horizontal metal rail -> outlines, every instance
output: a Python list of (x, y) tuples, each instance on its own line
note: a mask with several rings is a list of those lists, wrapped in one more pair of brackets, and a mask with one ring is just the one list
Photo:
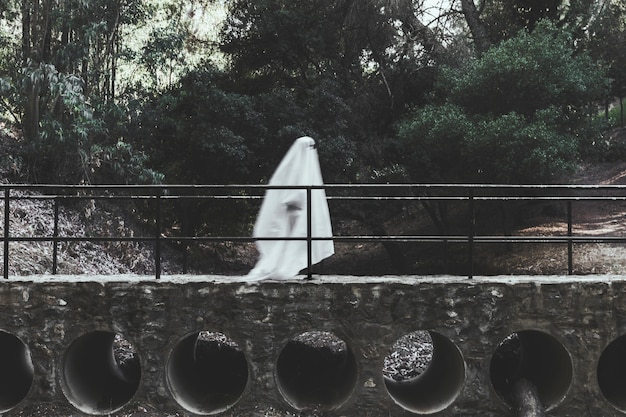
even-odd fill
[[(409, 243), (457, 243), (467, 245), (468, 255), (467, 277), (473, 277), (475, 245), (481, 243), (541, 243), (568, 244), (568, 273), (573, 274), (573, 245), (585, 243), (626, 243), (626, 236), (581, 234), (575, 235), (571, 209), (574, 203), (597, 202), (617, 203), (626, 201), (626, 185), (559, 185), (437, 184), (330, 184), (318, 186), (220, 185), (45, 185), (0, 184), (3, 195), (3, 277), (9, 279), (10, 242), (51, 242), (53, 246), (53, 274), (58, 273), (58, 244), (64, 242), (146, 242), (154, 244), (155, 278), (159, 278), (161, 271), (162, 244), (177, 242), (252, 242), (256, 240), (307, 241), (308, 277), (312, 277), (312, 243), (321, 239), (347, 243), (366, 242), (384, 243), (388, 242)], [(304, 190), (310, 202), (312, 190), (325, 190), (329, 203), (359, 204), (388, 202), (398, 204), (412, 202), (467, 203), (467, 234), (457, 235), (337, 235), (322, 237), (312, 236), (311, 227), (312, 220), (311, 205), (307, 204), (307, 236), (299, 237), (206, 236), (170, 236), (164, 231), (163, 202), (190, 201), (261, 201), (267, 189)], [(81, 200), (126, 201), (149, 204), (152, 209), (146, 223), (153, 226), (153, 232), (140, 236), (64, 236), (59, 231), (59, 208), (61, 204)], [(507, 202), (566, 203), (566, 229), (549, 236), (503, 235), (477, 235), (475, 225), (476, 203)], [(53, 202), (53, 236), (17, 236), (11, 233), (11, 204), (19, 200), (42, 200)]]

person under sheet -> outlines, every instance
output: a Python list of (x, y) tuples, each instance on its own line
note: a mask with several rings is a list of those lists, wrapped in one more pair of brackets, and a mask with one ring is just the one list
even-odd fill
[[(267, 189), (253, 229), (253, 238), (273, 237), (307, 238), (307, 189)], [(294, 277), (303, 269), (308, 266), (308, 242), (304, 240), (257, 240), (256, 243), (260, 256), (255, 266), (246, 277), (247, 282), (267, 279), (286, 279)], [(269, 185), (294, 186), (323, 185), (315, 141), (309, 137), (300, 137), (293, 144), (282, 160), (269, 181)], [(326, 195), (324, 189), (312, 189), (311, 194), (311, 237), (332, 237), (332, 229)], [(311, 263), (315, 264), (334, 254), (334, 245), (332, 240), (312, 240), (311, 245)]]

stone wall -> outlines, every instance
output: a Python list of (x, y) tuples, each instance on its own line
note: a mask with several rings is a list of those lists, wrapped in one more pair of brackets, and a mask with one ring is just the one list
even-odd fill
[[(513, 416), (507, 397), (512, 381), (521, 375), (535, 382), (550, 416), (616, 416), (626, 414), (626, 328), (626, 282), (618, 277), (500, 277), (468, 279), (445, 277), (320, 277), (311, 281), (299, 280), (247, 284), (235, 278), (197, 276), (167, 277), (157, 280), (138, 277), (56, 277), (13, 278), (0, 285), (0, 414), (27, 416), (34, 407), (49, 405), (73, 410), (74, 415), (120, 415), (145, 407), (183, 415), (260, 416), (313, 415), (375, 417), (427, 415), (492, 417)], [(402, 383), (383, 377), (383, 362), (398, 339), (417, 330), (429, 330), (434, 351), (429, 367), (420, 377)], [(306, 333), (338, 337), (339, 346), (314, 349), (299, 342), (299, 334)], [(122, 335), (138, 359), (124, 364), (113, 353), (116, 335)], [(205, 331), (225, 336), (224, 344), (201, 343)]]

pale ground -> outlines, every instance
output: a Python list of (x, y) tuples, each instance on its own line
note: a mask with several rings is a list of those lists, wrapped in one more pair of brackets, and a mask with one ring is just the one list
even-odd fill
[[(602, 202), (575, 202), (572, 207), (573, 231), (574, 236), (613, 236), (622, 237), (626, 236), (626, 201), (604, 201)], [(511, 273), (534, 274), (562, 274), (567, 272), (567, 245), (528, 244), (501, 259), (501, 266)], [(626, 244), (582, 243), (573, 245), (573, 274), (605, 274), (626, 275)], [(608, 163), (600, 165), (583, 167), (573, 178), (573, 183), (595, 185), (626, 185), (626, 165), (622, 163)], [(541, 217), (531, 220), (534, 224), (519, 229), (516, 234), (540, 236), (564, 235), (568, 232), (565, 216), (561, 214), (560, 218)], [(618, 194), (626, 195), (626, 190)]]

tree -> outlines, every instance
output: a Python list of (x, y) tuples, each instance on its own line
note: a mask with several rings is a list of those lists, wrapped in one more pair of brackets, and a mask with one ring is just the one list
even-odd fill
[[(589, 49), (591, 55), (605, 63), (608, 68), (608, 75), (611, 81), (610, 96), (618, 98), (620, 107), (620, 126), (624, 128), (624, 112), (623, 99), (626, 94), (626, 25), (624, 24), (626, 16), (626, 0), (610, 1), (599, 13), (597, 17), (590, 26), (588, 30), (589, 34), (585, 42), (585, 47)], [(609, 101), (607, 96), (606, 106), (607, 118), (608, 116), (608, 105)]]
[[(255, 95), (283, 91), (300, 100), (316, 97), (333, 103), (341, 110), (332, 114), (318, 106), (320, 113), (305, 112), (306, 119), (325, 123), (324, 131), (335, 130), (335, 134), (322, 136), (331, 140), (325, 140), (320, 149), (358, 149), (360, 166), (353, 173), (368, 171), (370, 166), (381, 162), (386, 145), (383, 139), (390, 134), (391, 124), (404, 113), (407, 104), (424, 103), (434, 80), (432, 68), (443, 48), (433, 32), (417, 19), (420, 4), (406, 0), (365, 2), (356, 0), (314, 1), (309, 2), (236, 0), (232, 2), (228, 19), (223, 31), (222, 50), (229, 59), (228, 71), (235, 81), (234, 91)], [(280, 149), (286, 149), (286, 143), (280, 143)]]
[(25, 138), (33, 141), (39, 133), (39, 124), (43, 116), (39, 101), (45, 99), (48, 89), (43, 78), (31, 77), (33, 72), (39, 71), (42, 65), (52, 65), (59, 73), (78, 75), (82, 78), (86, 95), (98, 97), (104, 101), (112, 101), (115, 96), (115, 75), (117, 54), (119, 46), (119, 30), (122, 25), (136, 22), (143, 14), (139, 0), (118, 0), (114, 2), (97, 1), (93, 2), (81, 2), (73, 0), (23, 0), (21, 11), (22, 38), (21, 42), (22, 67), (26, 68), (23, 86), (25, 93), (25, 100), (23, 125)]
[(77, 182), (116, 181), (153, 181), (159, 178), (155, 172), (141, 169), (146, 157), (123, 138), (124, 130), (120, 123), (126, 116), (119, 108), (117, 78), (118, 62), (126, 53), (121, 34), (128, 27), (139, 23), (146, 14), (142, 0), (93, 1), (63, 0), (23, 0), (4, 2), (0, 10), (7, 23), (1, 27), (21, 27), (20, 37), (6, 35), (7, 45), (20, 45), (16, 48), (0, 48), (0, 55), (7, 59), (0, 66), (0, 106), (21, 129), (24, 139), (19, 150), (19, 156), (24, 163), (22, 171), (23, 178), (32, 181)]
[[(285, 88), (276, 88), (260, 94), (244, 94), (233, 87), (229, 75), (206, 63), (190, 71), (169, 89), (157, 95), (142, 107), (132, 136), (143, 138), (142, 145), (153, 157), (153, 166), (161, 168), (171, 183), (257, 183), (267, 179), (295, 138), (306, 135), (312, 136), (322, 145), (319, 150), (326, 162), (325, 173), (332, 177), (345, 176), (350, 163), (346, 158), (352, 157), (350, 147), (342, 137), (345, 132), (344, 118), (348, 116), (350, 110), (333, 92), (333, 85), (320, 85), (317, 89), (297, 91)], [(334, 123), (326, 122), (332, 118)]]
[(487, 29), (481, 18), (479, 9), (476, 6), (473, 0), (461, 0), (461, 9), (470, 31), (473, 36), (474, 44), (477, 54), (480, 56), (489, 49), (491, 45), (491, 41), (488, 36)]
[(511, 38), (524, 31), (532, 32), (541, 20), (548, 20), (560, 27), (570, 32), (576, 41), (585, 39), (589, 28), (596, 20), (598, 15), (609, 0), (502, 0), (488, 1), (460, 0), (460, 12), (471, 35), (476, 53), (479, 57), (492, 46)]
[[(19, 94), (12, 80), (20, 79), (21, 57), (19, 53), (20, 49), (20, 41), (10, 29), (5, 29), (5, 25), (0, 25), (0, 119), (8, 118), (11, 123), (19, 123), (21, 119), (21, 113), (16, 106)], [(0, 19), (6, 21), (15, 21), (16, 17), (19, 13), (19, 6), (14, 2), (5, 1), (7, 2), (0, 2)]]
[(506, 1), (483, 2), (483, 9), (481, 14), (481, 18), (484, 23), (486, 31), (491, 42), (497, 43), (515, 36), (521, 31), (532, 31), (541, 20), (546, 19), (556, 22), (561, 19), (567, 6), (566, 2), (559, 0), (512, 0)]
[(530, 117), (537, 111), (553, 105), (563, 108), (570, 106), (579, 109), (600, 97), (604, 90), (605, 84), (598, 81), (598, 73), (601, 68), (586, 54), (580, 54), (575, 51), (571, 36), (567, 31), (559, 29), (548, 21), (541, 21), (535, 32), (522, 32), (512, 39), (503, 42), (492, 52), (478, 60), (470, 62), (466, 67), (460, 70), (452, 68), (445, 69), (443, 82), (451, 81), (450, 100), (472, 113), (499, 115), (514, 112)]
[(399, 125), (399, 137), (406, 152), (405, 165), (415, 181), (531, 183), (553, 181), (577, 160), (579, 146), (586, 140), (592, 141), (595, 128), (589, 117), (588, 105), (603, 96), (606, 84), (601, 71), (586, 54), (575, 53), (570, 34), (543, 20), (532, 33), (522, 32), (513, 38), (493, 47), (480, 58), (459, 69), (448, 68), (441, 73), (439, 83), (445, 103), (416, 109), (411, 117)]

